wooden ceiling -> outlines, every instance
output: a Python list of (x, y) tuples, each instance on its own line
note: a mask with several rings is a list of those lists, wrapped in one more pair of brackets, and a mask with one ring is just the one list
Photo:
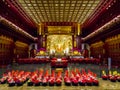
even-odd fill
[[(120, 9), (116, 9), (120, 6), (119, 1), (120, 0), (0, 0), (0, 15), (11, 21), (15, 24), (23, 29), (27, 32), (34, 36), (36, 36), (37, 32), (36, 33), (37, 29), (36, 26), (40, 23), (48, 23), (48, 25), (55, 26), (66, 26), (71, 25), (70, 23), (72, 23), (73, 22), (82, 24), (82, 34), (84, 34), (83, 37), (87, 36), (89, 34), (104, 24), (104, 23), (109, 21), (108, 18), (112, 19), (114, 17), (118, 14)], [(116, 12), (118, 12), (116, 15), (112, 14)], [(112, 9), (111, 8), (111, 7), (116, 7)], [(111, 13), (106, 13), (106, 12), (110, 12)], [(103, 24), (101, 24), (102, 22)], [(68, 23), (69, 21), (69, 24)]]
[(38, 23), (36, 24), (43, 22), (77, 22), (81, 24), (86, 20), (89, 16), (101, 2), (103, 0), (17, 0), (19, 1), (15, 0), (16, 1), (12, 0), (11, 0), (14, 5), (20, 10), (22, 10), (18, 8), (21, 8), (33, 19), (35, 23)]
[(105, 0), (107, 1), (102, 4), (101, 3), (101, 7), (98, 7), (97, 11), (91, 16), (89, 16), (91, 17), (87, 19), (82, 25), (82, 36), (84, 37), (97, 30), (104, 25), (109, 22), (111, 21), (109, 20), (111, 20), (119, 15), (120, 15), (120, 0)]

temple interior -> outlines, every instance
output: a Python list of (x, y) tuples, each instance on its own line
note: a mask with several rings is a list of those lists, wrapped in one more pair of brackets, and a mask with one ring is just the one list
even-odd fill
[(120, 90), (120, 36), (120, 0), (0, 0), (0, 90), (54, 90), (58, 89), (61, 90)]

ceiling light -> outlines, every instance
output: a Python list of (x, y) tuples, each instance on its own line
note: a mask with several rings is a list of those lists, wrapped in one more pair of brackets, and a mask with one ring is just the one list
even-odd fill
[(28, 4), (28, 6), (31, 6), (31, 4)]
[(44, 4), (44, 6), (49, 6), (46, 4)]
[(64, 4), (60, 4), (60, 6), (64, 6)]
[(44, 0), (43, 3), (47, 3), (48, 2)]
[(75, 6), (75, 4), (71, 4), (71, 6)]
[(94, 9), (96, 7), (91, 7), (91, 9)]
[(33, 6), (37, 6), (37, 4), (33, 4)]
[(89, 3), (93, 3), (95, 1), (89, 1)]
[(77, 3), (82, 3), (82, 1), (77, 1)]
[(7, 6), (10, 7), (10, 5)]
[(86, 4), (82, 4), (82, 6), (86, 6)]
[(58, 6), (58, 4), (55, 4), (55, 6)]
[(88, 4), (88, 6), (91, 6), (91, 4)]

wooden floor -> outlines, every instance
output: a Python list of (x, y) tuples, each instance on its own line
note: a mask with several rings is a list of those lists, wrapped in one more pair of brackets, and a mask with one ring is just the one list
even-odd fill
[(24, 86), (20, 86), (18, 87), (19, 86), (9, 87), (8, 84), (6, 84), (0, 85), (0, 90), (120, 90), (120, 82), (111, 82), (108, 80), (109, 81), (105, 81), (100, 78), (99, 80), (100, 84), (99, 86), (66, 86), (65, 87), (64, 82), (62, 86), (27, 86), (27, 84), (22, 85)]

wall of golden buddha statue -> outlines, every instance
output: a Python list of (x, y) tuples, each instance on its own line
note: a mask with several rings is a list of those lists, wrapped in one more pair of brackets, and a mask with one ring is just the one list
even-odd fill
[(105, 61), (107, 64), (107, 58), (109, 57), (113, 59), (111, 60), (115, 63), (112, 64), (118, 64), (119, 61), (120, 63), (120, 34), (114, 36), (107, 38), (106, 38), (104, 42), (102, 41), (101, 41), (91, 44), (90, 49), (91, 47), (91, 56), (98, 57), (100, 56), (102, 58), (106, 58), (106, 61)]
[(17, 58), (23, 58), (28, 57), (28, 44), (18, 41), (15, 42), (12, 38), (5, 36), (1, 35), (0, 38), (0, 67), (2, 65), (6, 65), (11, 63)]

